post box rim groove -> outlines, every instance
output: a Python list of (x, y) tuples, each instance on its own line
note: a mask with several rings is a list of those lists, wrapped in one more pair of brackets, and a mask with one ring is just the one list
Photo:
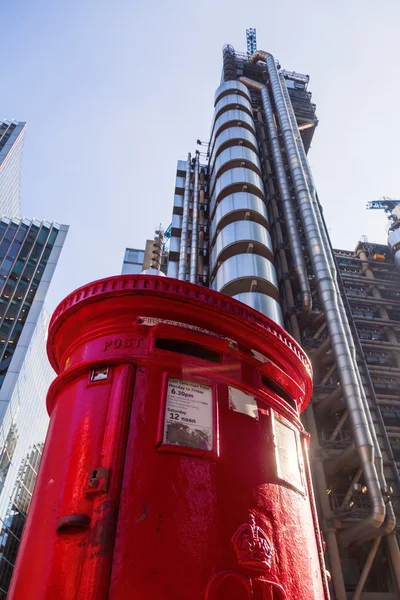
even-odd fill
[(146, 275), (118, 275), (94, 281), (75, 290), (59, 303), (53, 314), (49, 325), (47, 345), (47, 352), (50, 363), (58, 375), (61, 370), (57, 358), (55, 348), (55, 340), (58, 331), (65, 321), (84, 306), (114, 297), (134, 295), (152, 297), (162, 296), (176, 302), (189, 302), (193, 305), (215, 312), (223, 311), (224, 317), (229, 317), (252, 329), (259, 334), (264, 334), (269, 340), (273, 340), (283, 355), (301, 366), (306, 390), (304, 401), (298, 410), (304, 410), (312, 393), (312, 366), (306, 354), (299, 344), (280, 326), (269, 318), (256, 310), (235, 299), (210, 289), (173, 278), (161, 277)]

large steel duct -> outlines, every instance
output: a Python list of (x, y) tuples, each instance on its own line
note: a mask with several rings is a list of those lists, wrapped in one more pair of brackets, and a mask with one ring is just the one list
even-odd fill
[[(320, 235), (323, 242), (333, 281), (336, 285), (338, 295), (340, 295), (335, 262), (317, 198), (315, 185), (295, 115), (284, 77), (280, 74), (280, 82), (286, 105), (296, 142), (301, 162), (306, 179), (308, 188), (312, 199)], [(383, 459), (375, 428), (357, 364), (356, 357), (356, 350), (352, 334), (343, 303), (339, 307), (341, 313), (343, 325), (349, 345), (355, 370), (360, 388), (360, 393), (364, 404), (364, 408), (373, 442), (375, 453), (374, 460), (382, 491), (388, 488), (384, 472)], [(360, 541), (364, 539), (372, 539), (389, 533), (394, 529), (396, 522), (393, 508), (391, 503), (387, 501), (386, 508), (386, 515), (382, 526), (376, 529), (371, 533), (366, 535)]]
[(199, 202), (199, 152), (197, 151), (196, 153), (194, 175), (194, 187), (193, 202), (192, 225), (192, 242), (191, 249), (190, 272), (190, 283), (197, 283), (197, 267), (198, 245), (198, 224)]
[(294, 268), (298, 278), (301, 290), (303, 311), (308, 314), (312, 307), (312, 300), (305, 262), (292, 201), (291, 193), (285, 171), (285, 167), (281, 151), (279, 138), (275, 123), (273, 111), (267, 86), (246, 77), (242, 77), (238, 79), (248, 87), (260, 91), (266, 122), (278, 186), (282, 203)]
[(371, 531), (380, 528), (385, 519), (386, 510), (375, 462), (375, 449), (366, 413), (364, 401), (349, 339), (346, 332), (349, 328), (338, 286), (332, 275), (330, 262), (327, 256), (327, 248), (324, 244), (314, 206), (315, 200), (309, 189), (289, 115), (274, 58), (271, 54), (259, 50), (250, 57), (250, 63), (261, 60), (266, 63), (274, 100), (292, 179), (303, 223), (321, 301), (323, 305), (327, 324), (337, 365), (337, 370), (349, 415), (355, 441), (368, 490), (372, 510), (367, 518), (345, 530), (342, 534), (342, 541), (346, 546), (357, 540), (365, 539)]
[(178, 279), (182, 280), (186, 280), (187, 247), (188, 232), (189, 205), (191, 170), (191, 154), (188, 153), (186, 168), (185, 189), (184, 193), (183, 210), (182, 225), (180, 245), (180, 250), (178, 270)]

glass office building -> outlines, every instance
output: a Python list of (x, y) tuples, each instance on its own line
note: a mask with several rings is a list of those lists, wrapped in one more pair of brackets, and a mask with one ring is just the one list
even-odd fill
[(44, 344), (46, 337), (49, 318), (45, 310), (42, 310), (20, 369), (18, 378), (9, 399), (0, 427), (0, 571), (0, 598), (6, 598), (25, 520), (37, 474), (48, 423), (48, 418), (45, 405), (46, 392), (54, 374), (47, 360), (43, 360)]
[(48, 362), (45, 348), (49, 318), (44, 308), (44, 301), (69, 228), (54, 222), (33, 220), (21, 217), (20, 200), (20, 174), (23, 140), (26, 124), (14, 121), (2, 121), (0, 125), (0, 600), (6, 598), (25, 520), (35, 482), (48, 424), (48, 418), (45, 406), (46, 393), (55, 375)]
[(21, 212), (20, 209), (20, 174), (22, 155), (23, 143), (26, 126), (26, 122), (10, 121), (0, 121), (0, 213), (9, 217), (19, 217)]
[(139, 274), (142, 272), (145, 253), (145, 250), (126, 248), (122, 269), (122, 274)]

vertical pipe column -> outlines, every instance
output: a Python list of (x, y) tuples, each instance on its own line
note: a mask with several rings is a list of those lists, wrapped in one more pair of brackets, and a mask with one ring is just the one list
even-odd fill
[(339, 374), (353, 428), (354, 435), (367, 484), (371, 505), (371, 513), (366, 519), (346, 530), (342, 535), (343, 541), (346, 545), (380, 527), (384, 521), (386, 510), (380, 482), (374, 460), (375, 448), (367, 418), (360, 385), (358, 370), (353, 360), (353, 356), (346, 333), (345, 322), (349, 328), (342, 300), (336, 283), (332, 281), (332, 274), (319, 229), (313, 202), (301, 162), (274, 58), (271, 54), (258, 52), (256, 58), (260, 56), (267, 63), (273, 94), (292, 177), (297, 196), (322, 303), (323, 303)]
[[(292, 128), (299, 156), (314, 212), (317, 227), (322, 240), (326, 259), (329, 265), (333, 280), (339, 299), (341, 295), (336, 274), (336, 267), (330, 243), (322, 217), (320, 207), (317, 199), (315, 185), (294, 112), (284, 77), (280, 73), (279, 77), (284, 100)], [(361, 379), (356, 358), (356, 352), (352, 334), (343, 303), (339, 302), (338, 307), (349, 348), (357, 380), (359, 385), (360, 395), (374, 446), (374, 463), (382, 491), (386, 489), (387, 485), (383, 467), (383, 459), (367, 399)], [(367, 534), (361, 539), (373, 539), (391, 532), (395, 525), (395, 516), (391, 503), (387, 501), (385, 520), (381, 527), (376, 529), (372, 534)]]
[(204, 188), (205, 174), (203, 168), (200, 173), (200, 180), (199, 203), (199, 239), (198, 244), (199, 248), (197, 268), (199, 281), (203, 282), (204, 256), (204, 206), (205, 192)]
[(276, 234), (276, 239), (279, 249), (279, 259), (283, 275), (283, 284), (285, 292), (285, 298), (287, 305), (288, 317), (290, 324), (290, 331), (294, 338), (300, 343), (301, 339), (297, 317), (295, 313), (295, 303), (291, 283), (288, 277), (286, 276), (289, 272), (289, 268), (286, 255), (284, 248), (284, 239), (281, 225), (279, 217), (279, 212), (276, 197), (276, 192), (272, 177), (272, 169), (270, 163), (270, 158), (266, 138), (266, 134), (261, 112), (258, 112), (257, 117), (260, 128), (261, 145), (263, 156), (263, 164), (266, 175), (265, 185), (268, 192), (268, 198), (271, 206), (273, 226)]
[(192, 240), (191, 249), (190, 272), (190, 283), (197, 283), (197, 266), (198, 244), (198, 229), (199, 197), (199, 152), (196, 151), (195, 167), (194, 174), (194, 190), (193, 203), (192, 226)]
[(266, 85), (261, 84), (245, 77), (241, 77), (240, 81), (249, 87), (257, 89), (261, 95), (262, 103), (267, 125), (269, 138), (276, 174), (277, 181), (288, 234), (289, 242), (292, 254), (292, 259), (295, 271), (298, 278), (303, 300), (303, 312), (307, 314), (311, 311), (312, 303), (311, 294), (307, 275), (307, 271), (302, 247), (298, 231), (298, 227), (294, 211), (291, 193), (288, 182), (284, 163), (282, 155), (281, 146), (274, 118), (270, 97)]
[(188, 154), (186, 170), (185, 187), (183, 206), (182, 228), (181, 232), (180, 251), (178, 270), (178, 279), (182, 280), (186, 280), (187, 245), (188, 233), (189, 200), (190, 194), (191, 163), (191, 155), (189, 152)]

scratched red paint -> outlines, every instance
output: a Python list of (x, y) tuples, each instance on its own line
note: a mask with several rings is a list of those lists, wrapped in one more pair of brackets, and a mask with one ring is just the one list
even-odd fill
[[(302, 411), (311, 396), (311, 368), (302, 351), (285, 331), (257, 312), (228, 297), (181, 281), (147, 276), (120, 276), (87, 285), (65, 299), (56, 310), (49, 329), (48, 354), (58, 376), (48, 392), (47, 405), (52, 419), (9, 595), (12, 600), (236, 600), (325, 600), (329, 599), (321, 542), (312, 499), (307, 454), (307, 436), (300, 423), (296, 406)], [(173, 440), (185, 444), (167, 443), (165, 419), (169, 378), (182, 380), (180, 405), (169, 417), (178, 420)], [(248, 397), (241, 394), (235, 411), (229, 400), (228, 386), (252, 397), (250, 411), (239, 404)], [(108, 378), (90, 382), (91, 372), (108, 368)], [(160, 322), (151, 327), (144, 316), (178, 322), (186, 326)], [(202, 389), (202, 408), (195, 396)]]

